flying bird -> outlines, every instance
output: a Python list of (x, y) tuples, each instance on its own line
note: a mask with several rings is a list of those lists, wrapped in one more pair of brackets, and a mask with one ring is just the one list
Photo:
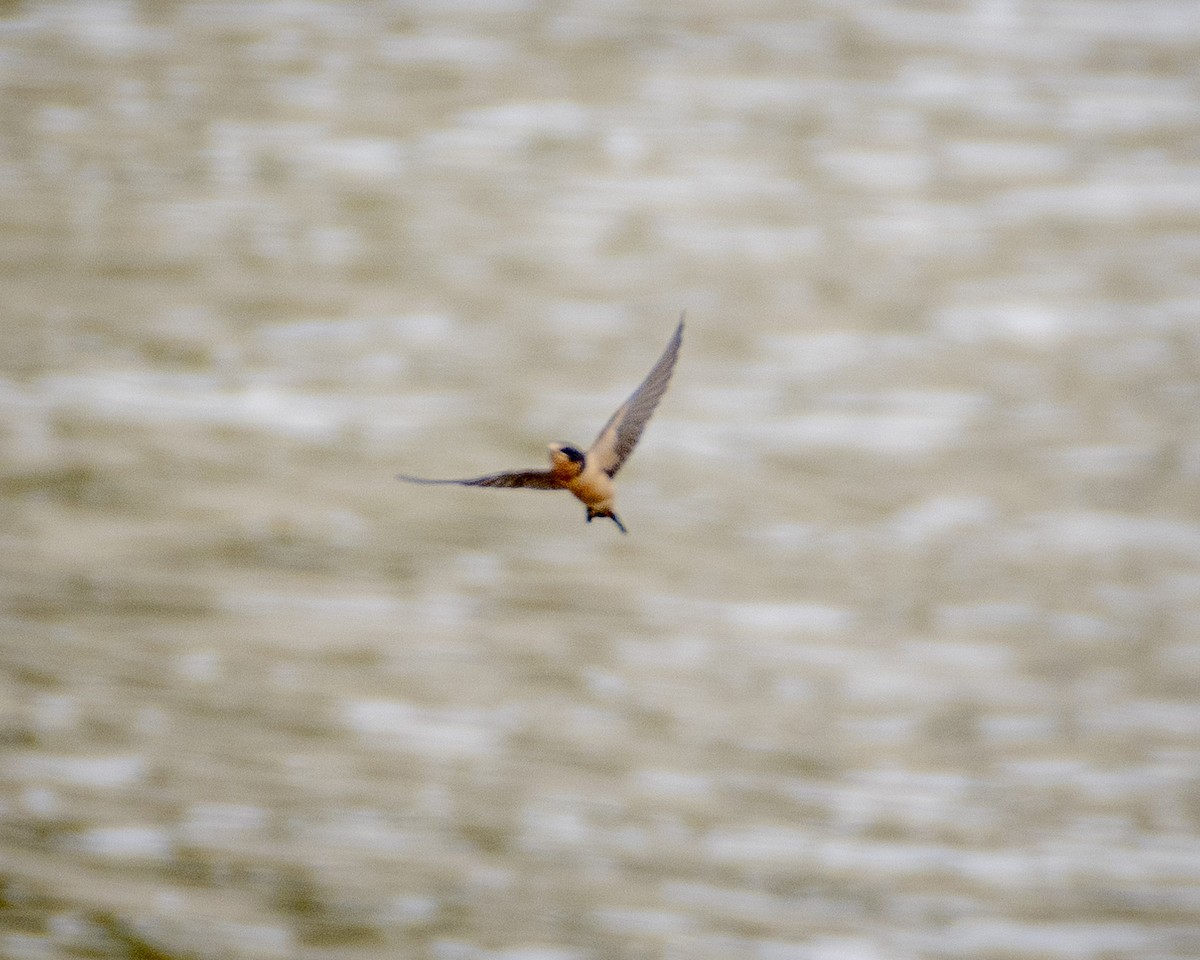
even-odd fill
[(664, 351), (643, 381), (609, 419), (586, 452), (565, 442), (548, 444), (550, 469), (508, 471), (461, 479), (432, 479), (400, 474), (396, 478), (407, 482), (425, 484), (456, 484), (466, 486), (547, 490), (567, 490), (585, 505), (587, 523), (598, 517), (611, 519), (622, 533), (628, 532), (614, 510), (615, 490), (613, 479), (631, 454), (652, 414), (666, 390), (677, 359), (682, 340), (684, 317), (682, 313), (678, 325)]

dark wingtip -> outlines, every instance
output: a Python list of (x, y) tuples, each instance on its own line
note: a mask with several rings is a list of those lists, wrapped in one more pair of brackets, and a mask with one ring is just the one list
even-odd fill
[(443, 481), (441, 480), (415, 476), (399, 473), (395, 475), (395, 479), (404, 482), (416, 484), (436, 484), (450, 482), (454, 481)]

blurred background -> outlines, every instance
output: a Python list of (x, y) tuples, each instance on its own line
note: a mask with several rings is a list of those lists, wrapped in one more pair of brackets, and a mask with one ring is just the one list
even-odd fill
[[(1192, 0), (396, 0), (392, 2), (43, 2), (0, 6), (0, 954), (5, 957), (817, 960), (1200, 957), (1200, 21)], [(396, 471), (448, 477), (543, 464), (548, 440), (586, 443), (657, 358), (682, 308), (690, 319), (674, 384), (620, 480), (625, 537), (564, 494), (407, 487)]]

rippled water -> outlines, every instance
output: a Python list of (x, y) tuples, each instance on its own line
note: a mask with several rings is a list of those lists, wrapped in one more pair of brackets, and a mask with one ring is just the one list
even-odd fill
[[(1186, 0), (888, 3), (461, 3), (9, 4), (0, 16), (0, 274), (5, 314), (0, 386), (0, 952), (5, 957), (601, 958), (1185, 958), (1200, 952), (1200, 20)], [(586, 442), (653, 362), (683, 307), (690, 319), (676, 380), (620, 483), (626, 538), (565, 495), (401, 486), (393, 474), (461, 475), (542, 463), (547, 440)]]

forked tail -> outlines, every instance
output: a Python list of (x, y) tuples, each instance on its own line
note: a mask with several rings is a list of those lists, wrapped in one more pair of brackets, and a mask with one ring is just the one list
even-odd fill
[(590, 523), (593, 519), (598, 517), (603, 518), (607, 517), (612, 520), (623, 534), (628, 534), (626, 529), (616, 514), (610, 510), (597, 510), (587, 507), (587, 522)]

